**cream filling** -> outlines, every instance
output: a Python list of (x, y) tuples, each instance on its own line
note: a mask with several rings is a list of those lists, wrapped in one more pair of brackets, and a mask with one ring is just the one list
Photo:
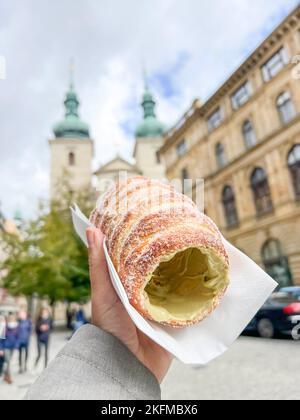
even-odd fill
[(219, 256), (207, 249), (190, 248), (176, 254), (161, 262), (159, 266), (147, 280), (144, 292), (144, 299), (146, 308), (154, 320), (158, 322), (167, 322), (172, 320), (185, 322), (194, 320), (201, 314), (211, 310), (220, 291), (225, 289), (229, 282), (228, 273)]

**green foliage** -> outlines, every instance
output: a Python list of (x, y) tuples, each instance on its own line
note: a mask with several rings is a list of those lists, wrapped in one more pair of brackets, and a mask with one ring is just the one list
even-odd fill
[(1, 241), (4, 246), (4, 251), (7, 256), (1, 268), (3, 286), (13, 295), (38, 296), (42, 298), (47, 297), (52, 304), (59, 301), (78, 302), (84, 302), (88, 300), (90, 291), (89, 281), (87, 251), (74, 231), (69, 207), (75, 201), (87, 215), (91, 210), (91, 193), (71, 194), (68, 188), (64, 188), (60, 200), (52, 203), (48, 208), (41, 206), (36, 220), (23, 224), (19, 235), (13, 235), (3, 234)]

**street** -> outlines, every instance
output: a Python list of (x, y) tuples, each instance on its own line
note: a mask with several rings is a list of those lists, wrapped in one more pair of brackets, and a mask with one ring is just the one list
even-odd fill
[[(300, 399), (300, 360), (299, 356), (300, 348), (300, 341), (296, 342), (288, 339), (265, 340), (255, 337), (241, 337), (229, 350), (226, 354), (205, 367), (197, 367), (185, 366), (178, 362), (174, 363), (162, 386), (162, 399), (188, 399), (211, 400), (246, 399), (250, 400), (259, 399), (275, 400), (280, 399), (286, 400), (293, 399)], [(24, 375), (18, 375), (17, 358), (15, 354), (13, 366), (14, 384), (10, 386), (0, 383), (0, 400), (15, 399), (22, 399), (28, 388), (41, 373), (42, 365), (37, 372), (31, 372)], [(57, 332), (52, 336), (51, 357), (52, 359), (66, 342), (67, 332)], [(32, 343), (32, 355), (29, 365), (31, 370), (35, 351), (35, 342), (33, 338)]]
[[(41, 373), (43, 369), (43, 361), (41, 357), (40, 366), (35, 370), (34, 365), (36, 354), (36, 341), (35, 337), (32, 337), (30, 345), (30, 349), (28, 367), (28, 373), (20, 375), (18, 373), (18, 357), (16, 351), (14, 357), (12, 364), (13, 385), (8, 385), (4, 383), (0, 380), (0, 400), (19, 400), (23, 399), (28, 389), (35, 381)], [(71, 334), (66, 331), (60, 331), (54, 333), (51, 338), (50, 347), (50, 355), (49, 359), (52, 360), (61, 349), (67, 342), (67, 337)]]
[(205, 367), (198, 368), (188, 367), (176, 362), (165, 381), (163, 385), (163, 399), (173, 399), (226, 400), (254, 400), (258, 399), (277, 400), (300, 399), (300, 341), (293, 341), (289, 339), (267, 340), (255, 337), (241, 337), (228, 351), (225, 355), (215, 360)]

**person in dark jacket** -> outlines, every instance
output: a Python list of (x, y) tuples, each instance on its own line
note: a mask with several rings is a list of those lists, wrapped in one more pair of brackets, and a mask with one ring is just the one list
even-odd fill
[(32, 323), (30, 317), (26, 311), (20, 311), (18, 316), (19, 322), (19, 349), (18, 347), (19, 353), (19, 374), (27, 371), (28, 354), (29, 348), (30, 339), (32, 331)]
[(2, 377), (3, 373), (4, 364), (5, 360), (4, 355), (4, 340), (0, 338), (0, 378)]
[(6, 321), (4, 317), (5, 316), (0, 316), (0, 378), (2, 377), (5, 359), (4, 356), (4, 341), (6, 330)]
[(75, 310), (74, 316), (73, 329), (73, 334), (80, 328), (87, 323), (84, 311), (82, 307), (83, 306), (78, 306)]
[(2, 344), (4, 349), (5, 364), (4, 373), (4, 381), (8, 383), (8, 384), (12, 384), (11, 369), (10, 370), (11, 361), (15, 351), (18, 349), (19, 337), (19, 327), (16, 315), (11, 313), (8, 316), (7, 320), (5, 340)]
[(40, 313), (37, 319), (36, 325), (37, 345), (38, 354), (35, 365), (37, 367), (41, 357), (42, 352), (42, 348), (44, 348), (44, 353), (45, 359), (44, 363), (45, 369), (48, 364), (49, 348), (49, 342), (50, 336), (53, 326), (52, 316), (51, 318), (50, 312), (47, 308), (43, 308)]

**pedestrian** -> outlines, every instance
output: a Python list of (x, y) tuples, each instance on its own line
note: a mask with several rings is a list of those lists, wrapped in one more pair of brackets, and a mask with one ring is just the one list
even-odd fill
[(19, 331), (19, 372), (20, 374), (26, 372), (27, 370), (28, 355), (29, 349), (29, 344), (32, 331), (32, 322), (29, 315), (26, 311), (23, 310), (18, 313)]
[(35, 367), (37, 367), (41, 357), (42, 353), (42, 349), (44, 349), (44, 365), (46, 369), (48, 363), (49, 349), (49, 342), (50, 336), (53, 326), (53, 321), (50, 312), (47, 308), (43, 308), (40, 312), (36, 322), (37, 347), (38, 354), (36, 360)]
[(13, 356), (15, 352), (18, 348), (19, 331), (19, 327), (16, 314), (10, 313), (7, 318), (7, 322), (6, 329), (5, 339), (3, 343), (4, 349), (4, 360), (5, 358), (4, 367), (4, 381), (9, 384), (12, 384), (11, 367), (11, 361)]
[(70, 305), (68, 305), (66, 312), (66, 323), (67, 329), (72, 330), (73, 330), (73, 322), (74, 312)]
[(0, 316), (0, 380), (3, 374), (4, 362), (5, 362), (4, 353), (4, 341), (6, 330), (6, 321), (4, 317), (2, 316)]
[(4, 340), (0, 338), (0, 380), (3, 374), (3, 371), (5, 359), (4, 356)]
[(165, 376), (172, 362), (172, 356), (165, 350), (137, 329), (118, 297), (111, 282), (103, 248), (104, 235), (98, 229), (88, 228), (87, 233), (89, 248), (90, 272), (92, 296), (92, 325), (85, 325), (75, 334), (59, 355), (31, 388), (26, 396), (27, 400), (109, 400), (113, 399), (122, 400), (157, 400), (161, 398), (159, 385)]
[(83, 306), (80, 306), (76, 308), (74, 317), (73, 328), (73, 334), (80, 328), (87, 323), (84, 311), (82, 307)]

